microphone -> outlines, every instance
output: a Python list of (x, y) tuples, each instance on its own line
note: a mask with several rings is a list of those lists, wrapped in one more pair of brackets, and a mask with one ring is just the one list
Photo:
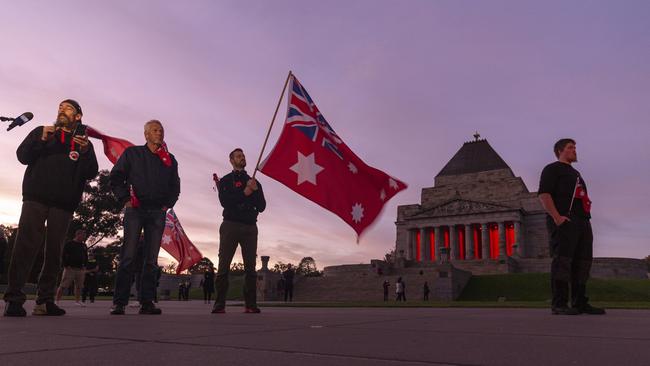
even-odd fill
[(12, 123), (8, 126), (7, 131), (9, 131), (15, 127), (20, 126), (21, 126), (29, 121), (34, 117), (33, 113), (29, 112), (26, 112), (14, 119)]

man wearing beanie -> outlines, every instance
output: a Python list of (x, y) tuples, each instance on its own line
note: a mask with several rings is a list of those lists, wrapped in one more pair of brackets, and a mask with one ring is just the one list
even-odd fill
[(86, 182), (98, 174), (98, 165), (92, 144), (88, 140), (81, 121), (82, 111), (78, 102), (69, 99), (60, 103), (55, 125), (38, 127), (33, 129), (17, 149), (17, 157), (22, 164), (27, 165), (22, 185), (23, 203), (17, 235), (8, 271), (8, 286), (4, 296), (6, 304), (4, 316), (24, 317), (26, 313), (23, 307), (26, 297), (22, 290), (34, 261), (40, 250), (44, 247), (44, 262), (38, 279), (36, 304), (32, 315), (64, 315), (65, 311), (54, 304), (57, 275), (60, 271), (61, 253), (67, 230), (72, 216), (80, 201)]
[[(180, 193), (180, 179), (178, 175), (178, 165), (173, 155), (168, 152), (164, 139), (164, 128), (159, 120), (151, 120), (144, 125), (145, 145), (129, 147), (123, 152), (110, 173), (110, 185), (117, 199), (125, 206), (124, 217), (124, 239), (120, 254), (120, 261), (115, 280), (112, 315), (123, 315), (128, 302), (136, 264), (140, 266), (140, 284), (137, 297), (141, 305), (140, 314), (161, 314), (162, 310), (154, 306), (158, 270), (157, 261), (161, 241), (165, 226), (167, 208), (172, 208), (177, 201)], [(139, 264), (135, 259), (141, 232), (144, 231), (144, 240), (142, 244), (142, 253), (143, 259)]]

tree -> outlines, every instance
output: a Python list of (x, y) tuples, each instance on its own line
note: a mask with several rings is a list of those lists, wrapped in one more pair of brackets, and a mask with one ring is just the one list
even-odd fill
[(177, 265), (175, 262), (173, 262), (163, 267), (162, 272), (163, 270), (163, 273), (171, 274), (175, 274)]
[(77, 229), (85, 228), (88, 239), (87, 244), (89, 248), (92, 248), (104, 239), (115, 237), (122, 228), (122, 206), (114, 196), (110, 188), (110, 172), (107, 170), (101, 170), (97, 176), (86, 184), (82, 197), (82, 200), (75, 212), (68, 231), (68, 239), (71, 239)]
[(650, 272), (650, 255), (649, 255), (644, 258), (646, 259), (644, 259), (647, 265), (648, 272)]
[(276, 263), (271, 271), (278, 273), (281, 273), (287, 270), (289, 265), (290, 265), (295, 268), (297, 267), (294, 264), (290, 263), (284, 263), (280, 261)]
[(320, 276), (321, 274), (317, 269), (315, 261), (312, 257), (303, 257), (299, 263), (296, 272), (301, 275), (306, 276), (312, 277), (316, 276)]
[(202, 259), (191, 267), (189, 268), (189, 272), (193, 274), (199, 273), (203, 273), (209, 270), (211, 269), (209, 268), (214, 268), (214, 264), (213, 263), (209, 258), (205, 257), (202, 258)]
[(233, 263), (230, 268), (230, 273), (237, 275), (239, 275), (244, 274), (245, 270), (244, 264), (240, 262), (236, 262), (238, 263)]

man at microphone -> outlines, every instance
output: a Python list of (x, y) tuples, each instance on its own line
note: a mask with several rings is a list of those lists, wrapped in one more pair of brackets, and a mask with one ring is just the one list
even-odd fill
[(22, 290), (35, 258), (44, 245), (44, 262), (38, 280), (36, 304), (33, 310), (33, 315), (64, 315), (65, 311), (54, 303), (57, 276), (60, 270), (61, 254), (66, 233), (73, 214), (79, 204), (86, 182), (98, 174), (98, 165), (92, 144), (88, 141), (82, 121), (83, 112), (78, 102), (68, 98), (59, 104), (56, 125), (38, 127), (33, 129), (17, 149), (17, 157), (22, 164), (27, 165), (22, 184), (23, 202), (17, 235), (8, 271), (8, 286), (4, 296), (6, 304), (4, 315), (18, 317), (25, 316), (26, 312), (23, 307), (26, 297)]
[[(110, 174), (111, 187), (118, 201), (124, 204), (124, 239), (120, 254), (120, 261), (115, 280), (112, 315), (123, 315), (129, 299), (135, 264), (142, 266), (138, 298), (140, 302), (139, 314), (161, 314), (162, 310), (154, 306), (158, 269), (157, 260), (166, 219), (166, 211), (176, 205), (180, 192), (180, 181), (177, 162), (173, 155), (168, 152), (164, 139), (164, 128), (159, 120), (151, 120), (144, 125), (145, 146), (132, 146), (126, 149), (115, 164)], [(141, 231), (145, 231), (142, 246), (143, 263), (136, 263), (135, 259)]]

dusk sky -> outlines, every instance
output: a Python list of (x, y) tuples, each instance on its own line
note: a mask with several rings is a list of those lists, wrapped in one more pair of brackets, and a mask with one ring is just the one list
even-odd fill
[[(211, 179), (213, 171), (222, 176), (231, 170), (227, 155), (236, 146), (245, 150), (251, 174), (287, 73), (292, 69), (336, 132), (356, 154), (368, 163), (409, 184), (409, 188), (391, 200), (374, 226), (356, 244), (356, 234), (342, 220), (260, 173), (269, 206), (260, 216), (258, 255), (271, 255), (271, 261), (297, 262), (304, 256), (313, 256), (319, 266), (368, 262), (394, 248), (397, 205), (419, 203), (421, 188), (433, 186), (434, 177), (455, 153), (477, 130), (524, 181), (530, 191), (536, 191), (541, 168), (555, 159), (551, 147), (559, 137), (576, 138), (579, 162), (575, 166), (585, 178), (593, 201), (594, 256), (641, 258), (650, 255), (650, 1), (219, 1), (3, 1), (0, 34), (0, 116), (15, 116), (29, 110), (36, 116), (28, 125), (0, 134), (0, 223), (17, 224), (21, 206), (21, 182), (25, 167), (16, 160), (15, 149), (35, 126), (54, 123), (59, 102), (69, 97), (79, 101), (84, 111), (84, 122), (109, 135), (144, 144), (143, 123), (154, 118), (164, 122), (168, 146), (179, 162), (181, 197), (175, 209), (189, 237), (205, 255), (216, 262), (221, 209)], [(265, 154), (271, 150), (281, 130), (287, 104), (283, 102)], [(101, 169), (112, 168), (98, 140), (93, 140)]]

